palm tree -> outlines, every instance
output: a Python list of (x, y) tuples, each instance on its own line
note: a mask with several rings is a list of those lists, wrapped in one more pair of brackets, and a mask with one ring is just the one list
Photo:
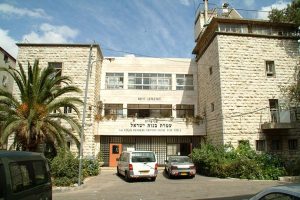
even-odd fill
[[(1, 145), (7, 140), (10, 135), (15, 135), (14, 146), (19, 147), (23, 150), (30, 151), (36, 151), (39, 144), (54, 143), (61, 147), (66, 147), (66, 136), (71, 137), (76, 143), (78, 147), (80, 143), (78, 139), (81, 127), (78, 121), (79, 115), (79, 111), (76, 105), (83, 103), (80, 99), (71, 95), (72, 94), (81, 92), (79, 88), (70, 85), (71, 81), (70, 77), (64, 76), (59, 76), (57, 70), (52, 67), (48, 67), (43, 69), (39, 68), (39, 63), (37, 59), (32, 67), (28, 61), (28, 69), (27, 76), (21, 64), (19, 64), (20, 71), (13, 68), (0, 68), (0, 71), (5, 71), (12, 76), (20, 93), (17, 98), (10, 93), (0, 88), (0, 124), (2, 124), (0, 139)], [(60, 109), (67, 106), (76, 112), (77, 117), (75, 118), (65, 114)], [(61, 122), (67, 122), (67, 127), (63, 126)]]

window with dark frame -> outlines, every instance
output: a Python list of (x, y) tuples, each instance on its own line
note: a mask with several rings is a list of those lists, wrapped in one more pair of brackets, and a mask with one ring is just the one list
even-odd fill
[(272, 140), (271, 143), (271, 150), (276, 151), (278, 151), (282, 149), (282, 142), (279, 140)]
[(256, 140), (256, 151), (265, 151), (265, 140)]
[(172, 116), (172, 105), (170, 104), (128, 104), (127, 107), (127, 117), (147, 118), (168, 118)]
[(212, 67), (209, 67), (209, 74), (212, 75), (213, 73), (213, 71)]
[(5, 52), (4, 57), (3, 59), (5, 63), (8, 63), (8, 59), (9, 57)]
[(211, 112), (214, 112), (215, 108), (215, 107), (214, 103), (211, 103)]
[(290, 139), (289, 138), (288, 143), (289, 150), (297, 150), (298, 148), (298, 140), (296, 139)]
[(176, 90), (194, 90), (193, 79), (193, 74), (176, 74)]
[(56, 72), (56, 73), (55, 77), (60, 77), (62, 74), (62, 62), (48, 62), (48, 66), (54, 68)]
[(104, 115), (107, 116), (109, 115), (117, 117), (123, 117), (123, 104), (104, 104)]
[(274, 61), (267, 61), (265, 62), (266, 68), (266, 76), (269, 77), (274, 77), (275, 75), (275, 65)]
[(68, 106), (64, 106), (64, 112), (65, 114), (72, 113), (72, 108)]
[(194, 117), (194, 105), (182, 104), (176, 104), (176, 118)]

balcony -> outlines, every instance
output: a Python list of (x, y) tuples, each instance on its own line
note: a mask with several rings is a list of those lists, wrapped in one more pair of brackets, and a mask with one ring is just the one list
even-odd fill
[(286, 110), (272, 109), (270, 110), (269, 121), (267, 122), (263, 122), (265, 123), (261, 124), (261, 128), (264, 132), (265, 129), (266, 131), (269, 130), (291, 129), (295, 128), (296, 116), (296, 111), (294, 110)]

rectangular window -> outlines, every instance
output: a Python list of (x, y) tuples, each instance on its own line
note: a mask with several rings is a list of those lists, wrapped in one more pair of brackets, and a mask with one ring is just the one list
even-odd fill
[(298, 140), (296, 139), (290, 139), (289, 141), (288, 139), (288, 144), (289, 150), (297, 150), (298, 148)]
[(193, 117), (194, 117), (194, 105), (178, 104), (176, 106), (176, 117), (178, 118)]
[(48, 174), (44, 161), (27, 161), (23, 162), (13, 162), (9, 164), (9, 168), (10, 172), (14, 176), (11, 176), (11, 187), (13, 192), (15, 193), (23, 191), (44, 183), (48, 182), (49, 177)]
[(265, 140), (256, 140), (256, 151), (265, 151)]
[(132, 89), (151, 90), (171, 90), (172, 88), (172, 79), (171, 74), (166, 74), (148, 73), (129, 73), (128, 76), (128, 89)]
[(106, 89), (121, 89), (123, 88), (124, 80), (124, 73), (106, 73), (106, 77), (105, 80), (106, 84), (104, 85), (106, 85)]
[(5, 75), (3, 75), (2, 82), (3, 87), (7, 87), (8, 81), (8, 77)]
[(213, 71), (212, 67), (209, 67), (209, 74), (212, 75), (213, 73)]
[(172, 116), (172, 105), (168, 104), (128, 104), (127, 108), (128, 110), (127, 116), (129, 117), (146, 118), (168, 118)]
[(72, 113), (72, 108), (67, 106), (64, 106), (64, 112), (65, 114)]
[(7, 54), (4, 54), (4, 58), (3, 59), (5, 63), (8, 63), (8, 58), (9, 58)]
[(269, 77), (274, 77), (275, 75), (275, 66), (274, 61), (267, 61), (265, 62), (266, 68), (266, 76)]
[(56, 77), (58, 77), (62, 75), (62, 62), (48, 62), (48, 66), (54, 68), (56, 71)]
[(194, 90), (193, 81), (193, 75), (191, 74), (176, 74), (176, 90)]
[(219, 24), (219, 31), (222, 32), (226, 32), (241, 33), (248, 33), (248, 26), (243, 24)]
[(214, 112), (215, 108), (215, 107), (214, 103), (211, 103), (211, 112)]
[(271, 150), (276, 151), (278, 151), (282, 149), (282, 145), (280, 140), (272, 140), (271, 143)]
[(279, 116), (279, 112), (278, 99), (269, 99), (269, 105), (270, 109), (271, 121), (272, 123), (276, 123), (280, 122)]
[(105, 104), (104, 107), (105, 116), (112, 115), (110, 116), (121, 117), (123, 116), (123, 104)]

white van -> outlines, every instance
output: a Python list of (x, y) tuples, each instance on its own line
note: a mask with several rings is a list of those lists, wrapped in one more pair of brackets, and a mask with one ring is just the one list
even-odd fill
[(150, 181), (155, 181), (158, 173), (158, 168), (157, 159), (155, 153), (151, 151), (124, 151), (117, 160), (118, 162), (117, 169), (117, 173), (118, 175), (122, 175), (125, 177), (126, 181), (130, 182), (132, 179), (139, 178), (149, 178), (152, 180)]

